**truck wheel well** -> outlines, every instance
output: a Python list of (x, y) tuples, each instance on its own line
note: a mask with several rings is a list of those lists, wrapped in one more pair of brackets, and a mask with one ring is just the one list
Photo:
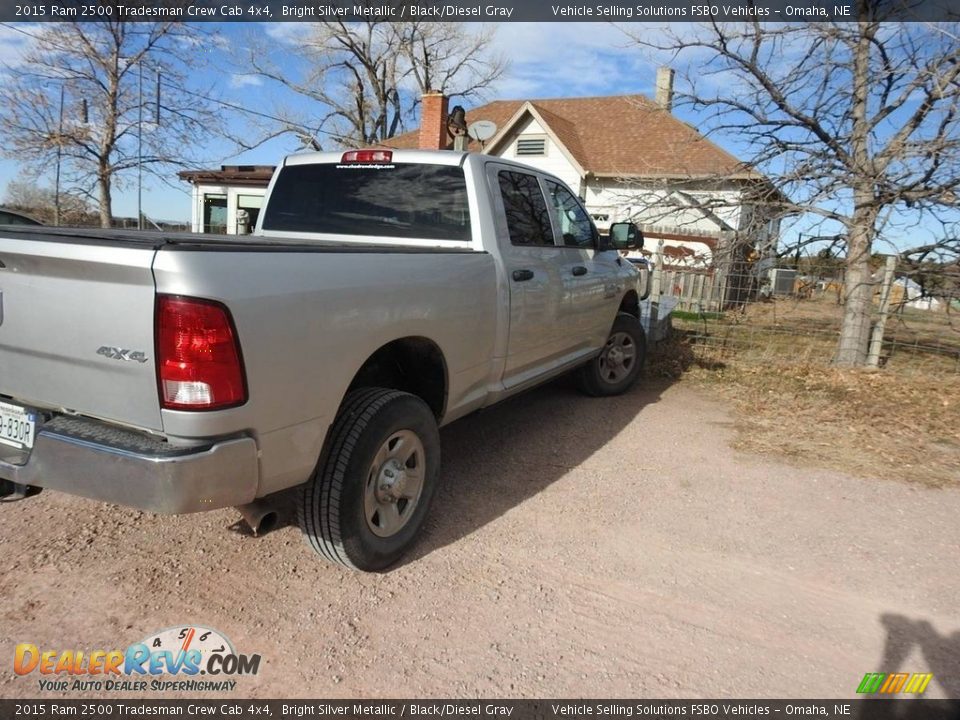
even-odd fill
[(627, 292), (620, 304), (619, 312), (626, 313), (631, 315), (639, 319), (640, 317), (639, 299), (637, 293), (631, 290), (632, 291)]
[(447, 372), (445, 360), (439, 347), (429, 339), (418, 337), (407, 337), (390, 342), (379, 349), (370, 356), (357, 373), (346, 393), (365, 387), (376, 387), (400, 390), (420, 397), (430, 408), (439, 422), (445, 409), (447, 390)]

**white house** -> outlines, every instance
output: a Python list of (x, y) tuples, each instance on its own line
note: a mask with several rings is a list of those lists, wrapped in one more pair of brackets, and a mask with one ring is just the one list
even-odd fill
[(897, 289), (900, 300), (906, 307), (923, 310), (931, 310), (935, 311), (941, 309), (941, 302), (937, 299), (923, 294), (923, 289), (918, 283), (907, 277), (901, 277), (894, 280), (894, 285)]
[(191, 170), (178, 172), (179, 177), (192, 185), (192, 232), (228, 234), (243, 234), (255, 226), (274, 167), (261, 165), (223, 166), (218, 170)]

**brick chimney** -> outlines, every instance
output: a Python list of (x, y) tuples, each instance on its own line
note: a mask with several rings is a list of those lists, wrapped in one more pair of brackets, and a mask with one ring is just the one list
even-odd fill
[(656, 94), (655, 99), (657, 104), (662, 108), (669, 112), (672, 110), (674, 74), (674, 70), (669, 67), (661, 67), (657, 69), (656, 84)]
[(422, 96), (422, 101), (418, 148), (425, 150), (433, 150), (446, 149), (447, 143), (448, 99), (444, 94), (436, 91), (430, 91)]

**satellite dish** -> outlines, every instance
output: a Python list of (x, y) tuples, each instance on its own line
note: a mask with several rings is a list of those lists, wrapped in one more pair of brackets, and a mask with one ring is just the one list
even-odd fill
[(491, 121), (480, 120), (470, 124), (468, 128), (468, 133), (470, 137), (481, 143), (483, 143), (492, 138), (497, 133), (497, 124)]

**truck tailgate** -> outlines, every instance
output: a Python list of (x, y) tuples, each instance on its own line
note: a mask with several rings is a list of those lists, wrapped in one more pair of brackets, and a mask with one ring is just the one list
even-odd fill
[(30, 239), (30, 235), (0, 229), (0, 395), (34, 408), (62, 410), (147, 429), (161, 429), (154, 354), (154, 282), (151, 268), (156, 249), (151, 244), (95, 242), (67, 238), (63, 232), (40, 239)]

